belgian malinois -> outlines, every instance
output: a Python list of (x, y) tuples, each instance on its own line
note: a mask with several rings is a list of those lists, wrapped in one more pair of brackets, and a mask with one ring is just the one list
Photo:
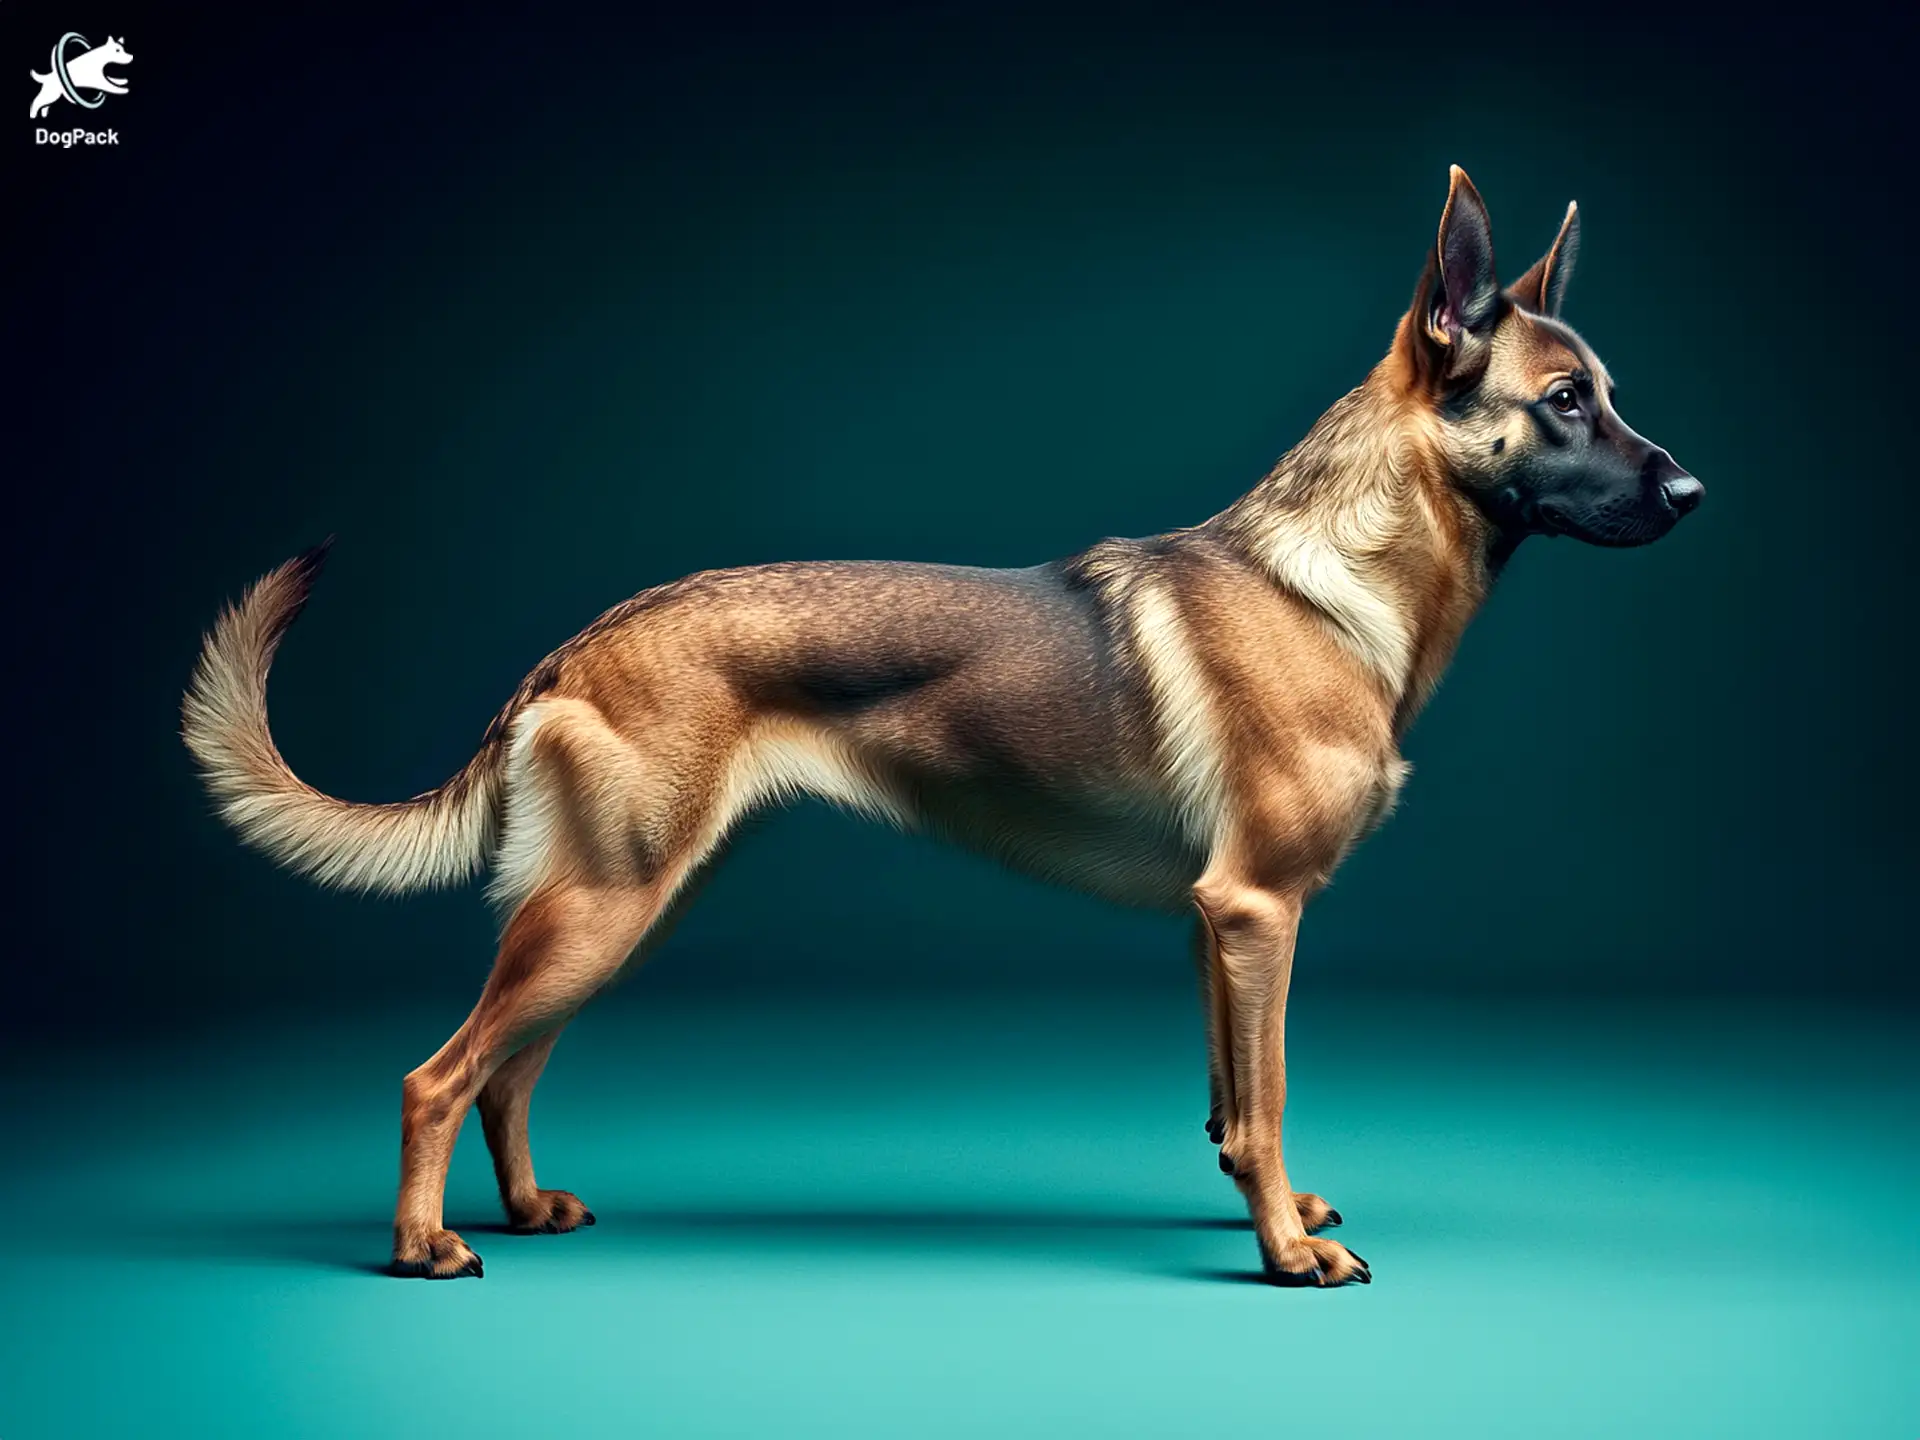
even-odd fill
[(391, 893), (462, 881), (488, 862), (506, 920), (493, 969), (467, 1021), (403, 1082), (401, 1175), (392, 1268), (435, 1279), (482, 1275), (482, 1259), (442, 1223), (443, 1186), (458, 1128), (477, 1101), (507, 1215), (517, 1229), (557, 1234), (594, 1221), (575, 1194), (537, 1186), (526, 1133), (529, 1098), (560, 1030), (598, 990), (657, 943), (746, 814), (801, 792), (954, 840), (1021, 870), (1131, 904), (1191, 914), (1208, 1031), (1212, 1139), (1250, 1209), (1266, 1273), (1280, 1284), (1331, 1286), (1372, 1280), (1366, 1261), (1318, 1231), (1341, 1220), (1324, 1198), (1292, 1188), (1282, 1157), (1285, 1009), (1300, 912), (1360, 837), (1389, 811), (1408, 770), (1397, 749), (1502, 566), (1525, 537), (1541, 533), (1624, 547), (1659, 538), (1702, 501), (1703, 485), (1619, 417), (1605, 366), (1559, 315), (1578, 244), (1575, 206), (1545, 256), (1502, 289), (1482, 197), (1456, 166), (1436, 237), (1389, 353), (1251, 491), (1205, 523), (1145, 539), (1107, 539), (1070, 558), (1015, 571), (908, 563), (791, 563), (697, 574), (641, 593), (605, 614), (539, 664), (496, 718), (471, 762), (442, 787), (397, 804), (354, 804), (317, 792), (294, 776), (269, 735), (265, 685), (275, 648), (308, 599), (325, 547), (271, 571), (216, 622), (184, 702), (184, 736), (222, 813), (245, 841), (324, 884)]

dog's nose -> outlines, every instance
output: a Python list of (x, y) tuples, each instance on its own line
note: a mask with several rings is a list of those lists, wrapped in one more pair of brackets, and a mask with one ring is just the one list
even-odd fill
[(1704, 496), (1704, 485), (1696, 478), (1690, 475), (1683, 474), (1663, 482), (1662, 489), (1665, 497), (1679, 515), (1684, 516), (1698, 507)]

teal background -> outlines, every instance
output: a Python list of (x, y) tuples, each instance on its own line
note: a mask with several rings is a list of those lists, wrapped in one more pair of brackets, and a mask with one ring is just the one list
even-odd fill
[(726, 1010), (691, 996), (589, 1011), (562, 1043), (534, 1108), (542, 1183), (578, 1187), (600, 1223), (567, 1237), (502, 1235), (477, 1123), (455, 1153), (447, 1217), (486, 1259), (485, 1279), (444, 1285), (386, 1279), (396, 1077), (452, 1007), (226, 1034), (208, 1050), (145, 1046), (107, 1073), (69, 1058), (34, 1071), (64, 1102), (8, 1119), (21, 1180), (0, 1193), (0, 1402), (8, 1436), (599, 1436), (1187, 1436), (1216, 1430), (1354, 1437), (1848, 1437), (1910, 1434), (1920, 1395), (1914, 1364), (1915, 1026), (1880, 1014), (1725, 1002), (1348, 1002), (1308, 985), (1296, 1005), (1288, 1131), (1290, 1172), (1343, 1207), (1343, 1238), (1375, 1268), (1372, 1286), (1304, 1293), (1259, 1284), (1244, 1214), (1201, 1131), (1200, 1045), (1184, 1011), (1149, 998), (974, 997), (916, 1009), (891, 998), (799, 997)]
[[(25, 1321), (0, 1349), (0, 1435), (501, 1433), (537, 1424), (606, 1434), (1189, 1433), (1224, 1424), (1359, 1434), (1910, 1434), (1916, 1424), (1910, 713), (1904, 49), (1878, 29), (1613, 11), (1283, 13), (1278, 7), (721, 7), (609, 17), (293, 7), (245, 20), (7, 3), (0, 52), (25, 71), (65, 29), (126, 37), (132, 93), (73, 123), (116, 125), (119, 147), (64, 152), (7, 140), (10, 557), (2, 567), (22, 903), (0, 1016), (9, 1160), (0, 1303)], [(1480, 184), (1509, 276), (1534, 259), (1577, 198), (1586, 237), (1567, 312), (1616, 372), (1624, 414), (1707, 482), (1701, 514), (1645, 551), (1526, 545), (1405, 748), (1416, 769), (1400, 811), (1310, 912), (1297, 970), (1289, 1144), (1297, 1181), (1330, 1195), (1379, 1278), (1369, 1290), (1303, 1296), (1241, 1283), (1254, 1253), (1200, 1131), (1205, 1090), (1183, 933), (807, 807), (758, 828), (655, 963), (593, 1009), (560, 1048), (534, 1114), (542, 1180), (579, 1189), (603, 1223), (560, 1240), (497, 1236), (477, 1132), (456, 1157), (448, 1212), (489, 1262), (479, 1286), (383, 1283), (399, 1078), (454, 1028), (485, 976), (495, 925), (475, 890), (385, 903), (321, 893), (242, 852), (209, 816), (174, 729), (199, 634), (221, 601), (295, 550), (337, 532), (333, 565), (273, 672), (275, 734), (304, 778), (354, 799), (412, 794), (456, 770), (524, 671), (609, 604), (693, 569), (797, 556), (1025, 563), (1206, 518), (1251, 484), (1383, 351), (1436, 225), (1451, 161)]]
[[(1456, 160), (1484, 189), (1509, 274), (1546, 248), (1568, 198), (1583, 204), (1585, 245), (1568, 310), (1619, 377), (1625, 416), (1706, 479), (1709, 508), (1660, 546), (1617, 555), (1540, 541), (1524, 548), (1406, 749), (1417, 770), (1400, 816), (1359, 855), (1312, 917), (1311, 965), (1349, 985), (1913, 995), (1901, 891), (1916, 859), (1904, 749), (1908, 667), (1889, 662), (1885, 628), (1906, 602), (1904, 334), (1875, 293), (1901, 229), (1872, 45), (1739, 41), (1670, 25), (1657, 58), (1599, 34), (1538, 63), (1486, 54), (1441, 86), (1417, 30), (1246, 13), (1118, 12), (1098, 24), (953, 12), (724, 16), (599, 27), (398, 16), (376, 53), (436, 58), (365, 104), (366, 33), (343, 19), (290, 22), (247, 41), (276, 79), (250, 124), (210, 103), (239, 38), (150, 30), (120, 153), (27, 152), (51, 222), (28, 233), (26, 416), (31, 527), (13, 613), (26, 673), (80, 676), (29, 784), (51, 827), (41, 891), (64, 900), (105, 872), (128, 901), (44, 982), (94, 1024), (193, 992), (208, 1007), (363, 1002), (369, 988), (427, 996), (478, 983), (492, 924), (471, 896), (350, 905), (267, 871), (209, 822), (172, 727), (199, 634), (219, 603), (287, 554), (337, 532), (336, 561), (275, 671), (275, 732), (300, 774), (347, 797), (410, 795), (458, 769), (521, 674), (609, 604), (695, 568), (797, 557), (895, 557), (1017, 565), (1206, 518), (1239, 494), (1381, 355), (1418, 274)], [(751, 848), (691, 918), (670, 977), (976, 981), (985, 969), (1151, 981), (1185, 965), (1176, 934), (821, 815), (803, 815)], [(127, 963), (161, 934), (172, 964)], [(909, 967), (885, 937), (920, 936)]]

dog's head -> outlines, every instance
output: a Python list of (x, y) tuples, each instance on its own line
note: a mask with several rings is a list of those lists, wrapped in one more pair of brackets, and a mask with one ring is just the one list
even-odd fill
[(129, 62), (134, 58), (125, 48), (123, 42), (115, 37), (109, 36), (108, 41), (95, 52), (100, 56), (102, 65)]
[(1402, 320), (1396, 344), (1413, 394), (1432, 411), (1452, 480), (1512, 543), (1527, 534), (1564, 534), (1599, 545), (1632, 546), (1659, 539), (1701, 502), (1705, 488), (1662, 448), (1635, 432), (1618, 413), (1608, 372), (1584, 340), (1558, 318), (1579, 244), (1578, 210), (1570, 204), (1558, 236), (1547, 254), (1504, 290), (1497, 279), (1487, 210), (1467, 175), (1456, 165), (1440, 227), (1411, 309)]

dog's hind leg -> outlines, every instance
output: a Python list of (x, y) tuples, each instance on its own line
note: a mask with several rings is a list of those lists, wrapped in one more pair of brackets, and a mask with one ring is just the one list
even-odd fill
[(560, 1032), (555, 1030), (532, 1042), (504, 1062), (480, 1090), (477, 1102), (504, 1209), (513, 1228), (534, 1233), (563, 1233), (594, 1222), (594, 1216), (576, 1196), (564, 1190), (542, 1190), (537, 1186), (528, 1136), (528, 1116), (532, 1094)]
[[(527, 1045), (502, 1064), (480, 1090), (477, 1101), (503, 1207), (513, 1229), (529, 1233), (558, 1234), (596, 1223), (594, 1215), (576, 1195), (564, 1190), (540, 1188), (536, 1181), (529, 1139), (529, 1103), (562, 1027), (557, 1027)], [(667, 909), (648, 929), (631, 963), (638, 965), (664, 941), (711, 874), (721, 855), (717, 850), (677, 891)]]
[(716, 836), (715, 800), (731, 747), (725, 726), (681, 726), (667, 737), (677, 750), (673, 776), (613, 730), (596, 707), (576, 699), (538, 701), (517, 721), (507, 764), (505, 829), (498, 854), (497, 894), (516, 905), (504, 931), (493, 969), (472, 1014), (439, 1052), (407, 1076), (403, 1089), (402, 1179), (395, 1217), (393, 1262), (395, 1273), (443, 1278), (481, 1274), (480, 1259), (443, 1223), (442, 1202), (448, 1162), (465, 1112), (498, 1080), (483, 1112), (510, 1216), (523, 1222), (584, 1221), (585, 1208), (535, 1187), (525, 1132), (526, 1105), (554, 1036), (593, 995), (616, 977), (663, 919)]
[(1320, 1197), (1292, 1191), (1282, 1154), (1282, 1123), (1286, 1094), (1284, 1034), (1287, 996), (1302, 898), (1209, 874), (1194, 889), (1213, 960), (1210, 976), (1218, 1002), (1224, 1000), (1230, 1072), (1221, 1162), (1248, 1202), (1265, 1267), (1278, 1284), (1334, 1285), (1372, 1278), (1364, 1262), (1337, 1242), (1307, 1233), (1339, 1218)]
[[(442, 1202), (449, 1158), (467, 1110), (510, 1060), (532, 1051), (522, 1071), (509, 1073), (499, 1094), (501, 1117), (521, 1108), (560, 1024), (617, 974), (664, 906), (663, 882), (650, 886), (596, 887), (575, 883), (550, 885), (526, 900), (508, 925), (491, 975), (474, 1011), (437, 1054), (408, 1075), (403, 1088), (402, 1179), (395, 1220), (393, 1267), (398, 1274), (443, 1278), (482, 1274), (481, 1262), (458, 1235), (443, 1227)], [(519, 1161), (509, 1154), (507, 1179), (514, 1184), (524, 1160), (526, 1180), (532, 1181), (521, 1112)]]
[(52, 73), (43, 75), (37, 72), (30, 72), (31, 78), (41, 83), (42, 87), (30, 106), (30, 118), (42, 118), (48, 114), (52, 105), (60, 99), (63, 93), (59, 82)]

